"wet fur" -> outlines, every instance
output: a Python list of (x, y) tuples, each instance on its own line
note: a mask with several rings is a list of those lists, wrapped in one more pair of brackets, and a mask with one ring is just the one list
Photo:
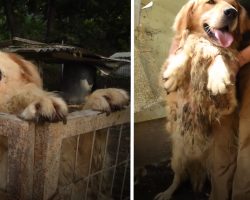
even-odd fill
[[(62, 98), (51, 92), (48, 92), (42, 89), (42, 80), (35, 65), (16, 54), (0, 52), (0, 112), (14, 114), (25, 120), (36, 122), (55, 122), (62, 121), (66, 123), (67, 113), (68, 115), (68, 109), (66, 104)], [(121, 89), (111, 88), (103, 89), (97, 90), (88, 96), (84, 105), (83, 104), (83, 109), (91, 109), (109, 113), (115, 110), (124, 108), (129, 102), (128, 93)], [(6, 189), (6, 182), (7, 166), (5, 165), (7, 162), (7, 141), (0, 137), (0, 189)], [(71, 152), (74, 143), (70, 139), (63, 148), (66, 149), (66, 153), (63, 157), (62, 166), (66, 174), (72, 172), (72, 166), (70, 165), (72, 154), (67, 154), (67, 152)], [(92, 139), (89, 138), (86, 142), (90, 145), (92, 144)], [(84, 162), (83, 167), (87, 164)], [(80, 149), (84, 149), (84, 147), (80, 147)]]
[[(239, 68), (236, 57), (237, 53), (236, 48), (239, 38), (238, 34), (247, 29), (246, 24), (242, 23), (246, 16), (245, 10), (237, 3), (232, 1), (240, 13), (238, 24), (234, 34), (238, 36), (233, 45), (227, 49), (219, 47), (210, 41), (199, 26), (196, 21), (191, 19), (190, 13), (196, 16), (197, 22), (202, 14), (209, 11), (208, 6), (204, 11), (199, 7), (199, 12), (192, 12), (194, 7), (207, 2), (200, 0), (190, 0), (181, 10), (176, 17), (174, 25), (175, 35), (174, 39), (179, 45), (176, 51), (171, 54), (164, 64), (162, 70), (164, 81), (164, 86), (170, 94), (166, 97), (167, 103), (167, 130), (171, 133), (172, 143), (172, 156), (171, 165), (175, 174), (173, 182), (167, 190), (157, 195), (155, 199), (162, 200), (170, 199), (173, 194), (183, 180), (190, 178), (195, 191), (201, 191), (207, 174), (210, 173), (212, 159), (211, 157), (215, 135), (218, 128), (217, 123), (223, 122), (222, 118), (229, 115), (232, 119), (236, 118), (235, 111), (237, 104), (235, 89), (235, 84), (236, 74)], [(235, 129), (237, 125), (231, 124), (229, 129)], [(217, 1), (223, 3), (225, 1)]]
[[(0, 93), (1, 97), (0, 102), (0, 112), (4, 112), (14, 114), (16, 114), (23, 119), (37, 122), (38, 121), (45, 121), (54, 122), (63, 120), (64, 122), (68, 113), (68, 109), (66, 104), (63, 99), (59, 97), (54, 93), (46, 91), (42, 89), (42, 80), (35, 65), (19, 56), (15, 54), (0, 52), (0, 69), (1, 73), (0, 82)], [(129, 99), (127, 94), (123, 89), (109, 88), (107, 89), (103, 89), (97, 90), (88, 96), (87, 97), (83, 109), (90, 109), (107, 112), (110, 112), (116, 109), (121, 109), (128, 104)]]

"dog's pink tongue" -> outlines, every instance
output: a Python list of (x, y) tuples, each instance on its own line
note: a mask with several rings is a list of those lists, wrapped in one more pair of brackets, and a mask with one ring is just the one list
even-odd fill
[(219, 30), (215, 29), (214, 28), (214, 33), (216, 38), (219, 42), (222, 47), (226, 48), (230, 46), (234, 40), (233, 36), (231, 36), (233, 35), (227, 32), (223, 32)]

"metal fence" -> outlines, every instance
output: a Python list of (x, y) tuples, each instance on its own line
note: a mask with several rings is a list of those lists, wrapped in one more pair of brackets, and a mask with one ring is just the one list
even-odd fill
[(73, 112), (69, 114), (67, 124), (63, 125), (62, 123), (37, 125), (23, 121), (11, 115), (0, 115), (0, 135), (4, 136), (0, 140), (2, 151), (6, 150), (6, 153), (0, 154), (0, 188), (8, 194), (8, 198), (17, 199), (47, 200), (50, 199), (56, 200), (63, 199), (67, 200), (118, 199), (129, 199), (129, 185), (130, 169), (129, 165), (130, 133), (129, 121), (130, 115), (129, 109), (107, 115), (92, 111)]

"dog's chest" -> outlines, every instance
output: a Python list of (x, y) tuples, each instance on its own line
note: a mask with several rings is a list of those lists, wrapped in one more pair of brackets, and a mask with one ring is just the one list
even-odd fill
[(211, 126), (214, 121), (218, 121), (223, 114), (221, 114), (235, 108), (236, 104), (234, 79), (230, 80), (232, 82), (227, 87), (227, 92), (223, 94), (218, 94), (214, 95), (208, 88), (208, 82), (209, 76), (208, 72), (210, 67), (215, 64), (214, 68), (220, 72), (220, 63), (216, 66), (216, 56), (221, 56), (224, 66), (227, 66), (230, 74), (230, 63), (235, 61), (235, 54), (230, 50), (218, 48), (205, 39), (200, 37), (199, 39), (191, 37), (191, 41), (187, 41), (189, 45), (184, 46), (184, 50), (189, 56), (189, 60), (187, 63), (184, 83), (177, 91), (180, 97), (178, 108), (177, 117), (179, 119), (180, 129), (182, 134), (191, 133), (203, 133), (207, 134), (211, 132)]

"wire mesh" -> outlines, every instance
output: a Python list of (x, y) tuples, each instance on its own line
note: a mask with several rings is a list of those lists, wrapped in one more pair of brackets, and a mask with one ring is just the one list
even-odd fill
[[(72, 151), (73, 161), (71, 162), (72, 168), (71, 177), (70, 181), (63, 181), (60, 185), (60, 191), (63, 195), (65, 199), (74, 200), (87, 200), (92, 199), (109, 200), (113, 199), (116, 200), (128, 199), (129, 193), (129, 167), (130, 159), (129, 161), (130, 128), (128, 124), (123, 124), (121, 125), (107, 128), (89, 133), (76, 136), (73, 138), (66, 138), (63, 140), (73, 140), (74, 148)], [(63, 154), (64, 150), (60, 153)], [(85, 162), (85, 165), (81, 164)], [(60, 170), (64, 170), (62, 167)], [(61, 174), (65, 174), (63, 171)]]

